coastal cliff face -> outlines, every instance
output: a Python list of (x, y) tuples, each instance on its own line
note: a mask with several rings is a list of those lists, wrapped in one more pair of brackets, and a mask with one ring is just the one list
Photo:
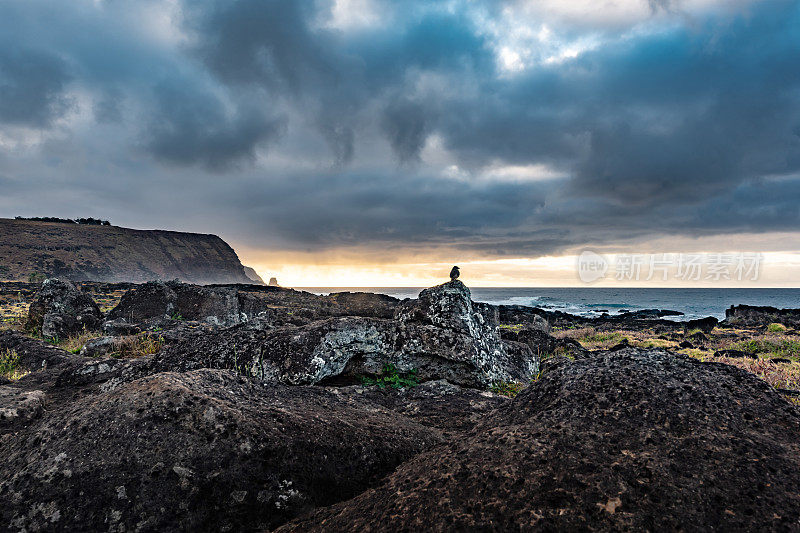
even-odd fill
[(197, 284), (220, 283), (254, 283), (253, 279), (246, 275), (245, 268), (232, 248), (220, 238), (214, 235), (157, 230), (138, 230), (109, 226), (92, 226), (4, 219), (0, 219), (0, 280), (25, 281), (32, 275), (45, 277), (56, 276), (74, 281), (141, 282), (157, 279), (176, 279)]

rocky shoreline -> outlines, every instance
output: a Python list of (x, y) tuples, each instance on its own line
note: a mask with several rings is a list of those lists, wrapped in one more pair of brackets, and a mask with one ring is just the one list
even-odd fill
[[(742, 306), (730, 309), (724, 321), (670, 322), (653, 313), (590, 320), (523, 306), (494, 306), (472, 301), (469, 289), (458, 280), (424, 290), (416, 299), (402, 300), (370, 293), (340, 293), (323, 296), (277, 287), (246, 285), (197, 286), (174, 282), (116, 286), (71, 283), (51, 278), (35, 291), (14, 285), (15, 313), (26, 299), (26, 315), (0, 333), (0, 352), (16, 373), (0, 380), (0, 442), (5, 458), (0, 469), (0, 531), (99, 531), (385, 530), (748, 529), (791, 530), (800, 527), (800, 408), (791, 403), (792, 391), (727, 363), (705, 361), (691, 350), (712, 354), (727, 335), (778, 335), (793, 340), (800, 311)], [(789, 367), (800, 364), (793, 352), (778, 364), (756, 352), (756, 360)]]

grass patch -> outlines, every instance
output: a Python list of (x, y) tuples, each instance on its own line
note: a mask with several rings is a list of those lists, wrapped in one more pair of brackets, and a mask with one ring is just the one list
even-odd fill
[(137, 335), (121, 337), (115, 341), (115, 349), (107, 355), (111, 357), (122, 358), (137, 358), (155, 354), (159, 352), (163, 346), (164, 342), (164, 337), (144, 334), (145, 335)]
[(20, 369), (21, 360), (16, 351), (7, 348), (0, 353), (0, 376), (12, 380), (17, 380), (27, 374)]
[(505, 382), (507, 381), (501, 381), (491, 384), (490, 391), (494, 393), (512, 398), (516, 397), (524, 388), (524, 384), (513, 381)]
[(642, 341), (635, 341), (633, 345), (640, 348), (654, 348), (659, 349), (672, 348), (676, 346), (675, 342), (669, 340), (654, 338), (650, 338)]
[(784, 332), (788, 329), (783, 324), (777, 323), (772, 323), (767, 326), (767, 330), (768, 332), (777, 333)]
[(72, 336), (62, 341), (58, 341), (53, 343), (65, 350), (74, 354), (78, 354), (83, 346), (90, 340), (102, 336), (99, 332), (90, 332), (85, 330), (82, 332)]
[(365, 386), (377, 385), (380, 389), (391, 388), (398, 389), (415, 387), (419, 384), (416, 369), (412, 369), (407, 372), (399, 372), (395, 365), (391, 364), (386, 364), (379, 375), (375, 378), (366, 377), (362, 377), (362, 384)]
[(730, 349), (739, 350), (767, 357), (800, 358), (800, 341), (784, 337), (768, 337), (763, 338), (757, 338), (741, 341), (731, 344)]
[(731, 358), (725, 357), (716, 357), (711, 354), (704, 354), (696, 358), (703, 361), (710, 362), (718, 362), (732, 365), (747, 371), (755, 375), (774, 387), (783, 389), (800, 390), (800, 363), (796, 362), (786, 363), (776, 363), (768, 359)]
[(499, 327), (501, 329), (517, 332), (521, 331), (521, 330), (526, 328), (527, 327), (523, 324), (500, 324)]
[(554, 332), (553, 336), (560, 339), (571, 339), (577, 341), (585, 348), (590, 350), (607, 349), (627, 339), (634, 332), (620, 331), (598, 331), (593, 327), (582, 327), (584, 328), (566, 329)]

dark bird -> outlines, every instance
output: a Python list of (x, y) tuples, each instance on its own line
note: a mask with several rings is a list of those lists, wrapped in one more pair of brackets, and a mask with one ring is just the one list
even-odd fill
[(458, 266), (454, 266), (450, 271), (450, 275), (451, 281), (455, 281), (459, 276), (460, 275), (460, 271)]

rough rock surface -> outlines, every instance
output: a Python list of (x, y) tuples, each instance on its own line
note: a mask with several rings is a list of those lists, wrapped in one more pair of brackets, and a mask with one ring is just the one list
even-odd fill
[(732, 366), (701, 362), (663, 352), (630, 350), (601, 354), (558, 367), (521, 393), (507, 409), (499, 410), (471, 433), (420, 455), (400, 467), (379, 486), (352, 499), (315, 512), (284, 527), (288, 531), (397, 530), (467, 530), (508, 531), (533, 529), (554, 530), (794, 530), (800, 511), (800, 412), (762, 381)]
[(46, 394), (40, 390), (25, 391), (12, 386), (0, 386), (0, 430), (4, 430), (13, 429), (21, 425), (26, 424), (39, 417), (43, 413), (46, 403)]
[(70, 361), (71, 358), (69, 353), (46, 342), (40, 340), (34, 339), (15, 331), (0, 331), (0, 351), (11, 350), (15, 351), (20, 358), (20, 365), (23, 370), (30, 372), (40, 370), (47, 367), (56, 367)]
[(104, 327), (109, 333), (128, 327), (136, 327), (140, 330), (153, 325), (165, 328), (172, 327), (179, 321), (198, 321), (217, 326), (226, 327), (254, 320), (261, 320), (275, 326), (288, 325), (303, 325), (319, 319), (337, 316), (355, 316), (381, 318), (391, 318), (399, 302), (396, 298), (384, 295), (367, 293), (335, 293), (325, 296), (273, 286), (239, 285), (220, 285), (200, 286), (175, 282), (157, 282), (143, 284), (127, 292), (116, 307), (110, 313)]
[(361, 376), (379, 374), (387, 364), (393, 364), (401, 373), (415, 370), (420, 381), (445, 379), (457, 385), (484, 388), (497, 381), (529, 381), (538, 371), (538, 359), (524, 343), (509, 351), (498, 333), (496, 308), (483, 304), (472, 304), (469, 291), (461, 282), (456, 281), (422, 292), (420, 300), (407, 301), (398, 309), (394, 320), (351, 316), (316, 321), (300, 327), (254, 328), (246, 324), (172, 343), (154, 357), (124, 369), (124, 380), (159, 371), (183, 371), (201, 368), (223, 368), (234, 369), (265, 382), (278, 382), (295, 385), (325, 383), (350, 384), (358, 382)]
[(182, 374), (168, 373), (151, 376), (99, 394), (89, 395), (44, 417), (39, 424), (17, 434), (2, 437), (3, 460), (0, 464), (0, 530), (123, 531), (205, 531), (270, 529), (307, 510), (354, 496), (369, 487), (403, 461), (441, 441), (440, 433), (380, 407), (361, 408), (322, 388), (259, 386), (229, 371), (204, 370)]
[[(473, 302), (468, 288), (461, 281), (455, 280), (422, 291), (418, 299), (405, 301), (395, 312), (395, 318), (400, 324), (403, 341), (402, 356), (418, 358), (423, 357), (442, 358), (472, 367), (472, 386), (486, 386), (498, 381), (528, 380), (538, 372), (539, 362), (535, 354), (516, 351), (509, 353), (499, 333), (499, 312), (497, 307), (487, 304)], [(440, 375), (445, 379), (453, 381), (450, 376)], [(465, 384), (462, 380), (455, 383)], [(444, 353), (441, 347), (446, 347)]]
[(551, 332), (551, 326), (542, 310), (536, 308), (518, 305), (498, 305), (498, 318), (500, 323), (511, 325), (521, 325), (528, 329), (534, 329), (549, 333)]
[(170, 319), (202, 321), (221, 326), (229, 326), (240, 322), (238, 297), (236, 289), (217, 287), (212, 288), (173, 282), (154, 281), (146, 283), (126, 293), (115, 308), (108, 315), (109, 320), (123, 320), (129, 323), (139, 323), (154, 319)]
[(710, 333), (716, 327), (719, 322), (718, 318), (712, 317), (707, 317), (699, 319), (695, 319), (684, 322), (684, 328), (686, 332), (698, 329), (705, 333)]
[(102, 315), (97, 305), (91, 297), (78, 290), (71, 282), (53, 277), (44, 281), (29, 309), (26, 328), (46, 338), (64, 338), (84, 330), (94, 330), (100, 327), (102, 320)]
[(415, 387), (400, 389), (357, 386), (328, 388), (331, 392), (347, 402), (358, 406), (377, 405), (403, 415), (422, 425), (433, 427), (448, 432), (461, 432), (470, 430), (482, 421), (485, 416), (498, 408), (506, 406), (511, 402), (510, 398), (489, 392), (460, 387), (443, 380), (427, 382)]
[(780, 323), (788, 327), (796, 328), (800, 327), (800, 309), (780, 309), (769, 306), (761, 306), (740, 305), (732, 306), (726, 310), (726, 317), (722, 325), (742, 326), (753, 327), (766, 326), (771, 323)]

